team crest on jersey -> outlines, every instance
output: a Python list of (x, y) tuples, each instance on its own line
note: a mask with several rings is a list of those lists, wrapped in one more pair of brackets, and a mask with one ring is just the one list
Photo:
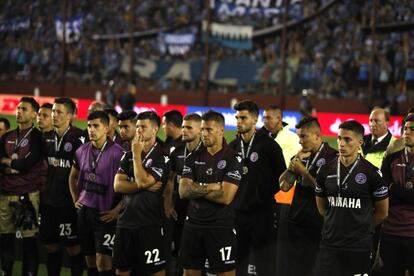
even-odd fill
[(257, 152), (252, 152), (250, 156), (250, 161), (252, 162), (256, 162), (257, 161), (259, 157)]
[(217, 165), (217, 168), (220, 169), (224, 169), (226, 166), (226, 161), (224, 160), (220, 160)]
[(320, 167), (326, 164), (326, 159), (325, 158), (321, 158), (317, 160), (319, 161), (316, 162), (316, 166), (319, 167)]
[(71, 143), (69, 142), (67, 142), (66, 144), (65, 142), (64, 149), (66, 152), (70, 152), (72, 149), (73, 148)]
[(28, 141), (29, 142), (27, 138), (24, 138), (21, 144), (21, 147), (24, 147), (28, 145)]
[(152, 159), (148, 159), (145, 164), (146, 169), (147, 168), (151, 166), (153, 161)]
[(365, 184), (367, 181), (367, 176), (363, 173), (358, 173), (355, 177), (355, 182), (359, 184)]

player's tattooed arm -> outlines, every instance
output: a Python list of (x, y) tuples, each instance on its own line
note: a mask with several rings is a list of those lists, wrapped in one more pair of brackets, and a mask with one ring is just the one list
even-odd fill
[(181, 178), (180, 181), (179, 186), (179, 190), (180, 198), (185, 199), (194, 199), (206, 196), (208, 194), (213, 191), (218, 190), (220, 189), (220, 185), (217, 183), (208, 183), (210, 184), (202, 183), (198, 183), (188, 178)]
[[(226, 205), (230, 204), (233, 200), (238, 188), (238, 186), (233, 184), (234, 183), (227, 182), (224, 182), (220, 183), (214, 183), (215, 184), (220, 186), (219, 187), (221, 188), (210, 192), (206, 195), (204, 197), (209, 200), (213, 202)], [(214, 184), (213, 183), (212, 182), (211, 184), (208, 185)]]

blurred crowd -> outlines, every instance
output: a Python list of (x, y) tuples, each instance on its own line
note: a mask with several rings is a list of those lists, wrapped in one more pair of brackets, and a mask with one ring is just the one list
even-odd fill
[[(67, 11), (70, 16), (79, 15), (84, 19), (80, 40), (67, 45), (64, 60), (62, 56), (62, 44), (57, 40), (54, 22), (56, 15), (63, 15), (63, 1), (51, 0), (26, 1), (15, 0), (0, 2), (0, 22), (28, 17), (30, 21), (30, 28), (11, 31), (1, 30), (0, 35), (3, 42), (0, 46), (0, 80), (12, 79), (57, 82), (63, 77), (61, 61), (65, 60), (65, 79), (72, 83), (101, 84), (113, 79), (124, 79), (129, 69), (130, 51), (129, 39), (92, 40), (92, 34), (127, 34), (130, 30), (145, 31), (166, 27), (184, 26), (175, 32), (197, 32), (198, 41), (185, 55), (173, 56), (160, 50), (157, 37), (135, 40), (133, 48), (134, 59), (141, 58), (176, 60), (205, 60), (204, 46), (200, 38), (201, 21), (206, 18), (206, 10), (202, 0), (117, 1), (99, 0), (95, 1), (85, 0), (68, 1)], [(376, 52), (374, 66), (371, 61), (373, 38), (369, 29), (374, 0), (340, 0), (324, 13), (297, 28), (290, 30), (287, 35), (287, 94), (297, 94), (306, 89), (314, 92), (316, 96), (330, 98), (366, 98), (370, 71), (373, 70), (375, 95), (395, 103), (411, 100), (414, 84), (414, 31), (398, 32), (399, 27), (390, 32), (377, 32)], [(237, 50), (213, 44), (210, 48), (212, 62), (238, 57), (245, 57), (265, 64), (255, 85), (233, 87), (215, 86), (216, 90), (263, 93), (273, 93), (279, 81), (281, 62), (280, 54), (281, 38), (279, 34), (262, 39), (255, 39), (251, 50)], [(377, 25), (414, 23), (414, 2), (409, 0), (378, 0)], [(282, 18), (277, 16), (271, 18), (256, 16), (233, 17), (213, 15), (213, 22), (246, 25), (252, 25), (256, 30), (280, 24)], [(137, 76), (138, 85), (145, 84), (150, 89), (196, 89), (200, 87), (199, 83), (190, 83), (177, 80), (162, 80), (154, 81), (142, 80)], [(294, 17), (299, 20), (314, 14), (331, 0), (313, 1), (303, 0), (299, 16)]]

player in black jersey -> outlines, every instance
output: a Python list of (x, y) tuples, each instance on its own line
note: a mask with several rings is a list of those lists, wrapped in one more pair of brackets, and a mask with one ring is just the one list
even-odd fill
[(176, 148), (184, 145), (181, 135), (181, 129), (183, 118), (182, 114), (177, 110), (171, 110), (164, 113), (163, 116), (162, 127), (164, 131), (166, 136), (165, 145), (166, 149), (169, 154)]
[[(383, 276), (395, 276), (414, 275), (414, 177), (414, 114), (406, 116), (402, 138), (405, 147), (387, 155), (383, 161), (381, 169), (384, 175), (384, 179), (389, 187), (390, 204), (389, 215), (382, 224), (381, 231), (380, 256), (383, 262), (383, 266), (381, 272)], [(405, 274), (407, 269), (410, 274)]]
[(233, 203), (236, 211), (237, 253), (237, 275), (248, 275), (249, 254), (251, 255), (256, 268), (256, 274), (260, 276), (271, 275), (275, 275), (275, 269), (274, 262), (269, 260), (269, 256), (272, 256), (275, 251), (276, 233), (274, 225), (275, 217), (274, 218), (275, 203), (273, 195), (279, 190), (278, 179), (286, 167), (282, 151), (279, 145), (263, 131), (256, 131), (255, 127), (257, 122), (259, 111), (257, 104), (248, 100), (239, 102), (235, 105), (238, 137), (228, 145), (240, 154), (243, 159), (243, 177)]
[(43, 133), (46, 133), (50, 131), (53, 131), (52, 110), (53, 105), (50, 103), (44, 103), (41, 107), (40, 105), (39, 111), (37, 115), (37, 122), (39, 130)]
[(124, 155), (121, 161), (121, 166), (115, 177), (115, 191), (123, 194), (124, 207), (118, 220), (114, 244), (113, 259), (114, 266), (117, 270), (117, 275), (130, 275), (132, 268), (137, 267), (138, 275), (150, 275), (161, 276), (165, 275), (165, 267), (163, 233), (164, 214), (163, 209), (163, 189), (167, 181), (170, 168), (170, 158), (165, 154), (162, 146), (156, 138), (160, 123), (160, 119), (154, 111), (146, 111), (137, 115), (137, 132), (132, 143), (132, 150)]
[(207, 258), (209, 263), (209, 268), (220, 276), (228, 276), (235, 275), (236, 253), (236, 232), (234, 228), (234, 212), (232, 202), (242, 177), (242, 158), (232, 149), (226, 143), (223, 137), (224, 129), (224, 118), (222, 114), (211, 110), (203, 114), (201, 126), (202, 139), (204, 147), (192, 153), (186, 158), (183, 169), (183, 173), (179, 183), (179, 193), (181, 198), (190, 200), (186, 220), (183, 231), (180, 252), (180, 257), (184, 270), (184, 275), (191, 276), (200, 276)]
[(318, 250), (321, 231), (323, 222), (316, 205), (314, 188), (316, 183), (315, 179), (321, 167), (335, 158), (338, 152), (326, 143), (322, 142), (321, 129), (317, 118), (311, 117), (303, 117), (296, 126), (297, 132), (302, 149), (291, 160), (287, 171), (285, 171), (281, 177), (280, 184), (282, 190), (287, 191), (293, 187), (294, 181), (287, 180), (286, 177), (290, 172), (295, 175), (296, 185), (294, 197), (288, 213), (288, 243), (287, 253), (288, 266), (287, 264), (288, 275), (312, 275), (312, 273)]
[(41, 214), (40, 237), (42, 242), (46, 245), (47, 253), (47, 263), (48, 275), (59, 275), (61, 267), (62, 258), (59, 243), (63, 245), (71, 258), (71, 263), (72, 275), (81, 275), (83, 270), (83, 262), (77, 232), (77, 219), (76, 210), (73, 204), (69, 189), (68, 179), (72, 165), (75, 152), (85, 139), (83, 135), (83, 131), (71, 125), (72, 120), (76, 110), (76, 104), (69, 98), (57, 98), (54, 103), (52, 111), (52, 115), (54, 127), (54, 131), (44, 134), (43, 141), (43, 153), (48, 163), (48, 170), (46, 186), (41, 196)]
[(375, 225), (379, 224), (388, 215), (388, 189), (379, 170), (359, 154), (359, 149), (363, 143), (364, 127), (356, 121), (348, 121), (340, 124), (337, 139), (339, 152), (339, 156), (323, 166), (317, 176), (315, 189), (317, 206), (320, 213), (324, 218), (319, 254), (316, 261), (314, 273), (315, 276), (334, 275), (370, 275), (370, 252), (372, 245), (372, 235)]
[(109, 120), (108, 133), (108, 137), (114, 142), (121, 146), (122, 146), (123, 142), (122, 138), (121, 137), (118, 132), (118, 113), (115, 109), (111, 108), (105, 108), (104, 111), (109, 117), (110, 121)]
[[(174, 257), (178, 257), (178, 250), (180, 245), (181, 235), (188, 204), (188, 200), (180, 199), (178, 192), (178, 184), (181, 177), (185, 158), (193, 151), (197, 150), (202, 146), (201, 141), (201, 116), (195, 113), (191, 113), (184, 116), (181, 129), (183, 145), (177, 147), (170, 153), (171, 161), (171, 170), (168, 183), (165, 189), (164, 196), (165, 199), (164, 204), (164, 208), (166, 216), (169, 220), (173, 222), (171, 251)], [(171, 264), (175, 271), (175, 275), (182, 275), (182, 269), (177, 265)]]
[(123, 141), (122, 147), (127, 151), (131, 151), (131, 142), (135, 135), (136, 131), (136, 126), (137, 118), (136, 120), (137, 113), (131, 110), (127, 111), (124, 111), (119, 114), (117, 118), (120, 132), (119, 131), (120, 136)]

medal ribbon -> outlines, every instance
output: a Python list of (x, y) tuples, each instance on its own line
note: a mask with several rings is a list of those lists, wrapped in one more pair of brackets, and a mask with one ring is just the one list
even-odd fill
[[(60, 141), (56, 132), (55, 133), (54, 140), (55, 146), (55, 153), (58, 153), (60, 150), (63, 139), (65, 135), (66, 135), (70, 128), (70, 127), (69, 125), (63, 134), (60, 138)], [(59, 144), (58, 142), (59, 139)]]
[(143, 160), (142, 159), (142, 164), (144, 167), (145, 162), (146, 162), (150, 155), (157, 145), (157, 142), (154, 143), (154, 144), (145, 156)]
[(106, 140), (103, 146), (102, 146), (98, 155), (95, 160), (95, 158), (94, 157), (92, 153), (93, 160), (91, 165), (92, 169), (92, 173), (95, 174), (95, 171), (99, 161), (103, 153), (103, 151), (104, 151), (108, 141)]
[(243, 140), (241, 137), (241, 148), (242, 156), (243, 160), (247, 158), (251, 149), (253, 141), (255, 137), (256, 132), (255, 132), (252, 137), (249, 143), (246, 154), (245, 155), (244, 146)]
[(341, 183), (340, 181), (340, 177), (341, 179), (340, 172), (340, 159), (338, 156), (337, 169), (337, 185), (339, 189), (338, 194), (340, 197), (340, 192), (341, 188), (345, 183), (349, 177), (352, 173), (354, 169), (358, 163), (360, 159), (360, 155), (358, 153), (358, 156), (356, 160), (349, 171)]
[(19, 142), (18, 139), (20, 130), (19, 132), (18, 130), (16, 137), (14, 145), (14, 149), (13, 152), (16, 153), (19, 148), (21, 144), (28, 136), (33, 130), (35, 128), (33, 125), (32, 127), (24, 136)]
[(322, 143), (320, 147), (312, 160), (312, 161), (309, 167), (308, 168), (309, 162), (309, 158), (306, 163), (306, 168), (309, 172), (313, 167), (324, 146), (324, 143)]

